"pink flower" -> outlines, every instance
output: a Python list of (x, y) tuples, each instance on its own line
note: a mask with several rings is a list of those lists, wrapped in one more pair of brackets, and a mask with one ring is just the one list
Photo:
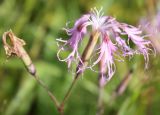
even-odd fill
[(103, 73), (106, 71), (107, 68), (107, 73), (108, 77), (107, 75), (108, 80), (111, 79), (111, 78), (113, 75), (115, 71), (115, 67), (113, 54), (116, 52), (117, 48), (111, 41), (107, 34), (105, 35), (104, 35), (102, 39), (103, 39), (102, 43), (101, 43), (99, 55), (98, 59), (94, 62), (93, 63), (92, 67), (97, 64), (101, 61), (102, 64), (100, 64), (104, 67), (101, 67), (100, 72)]
[(151, 49), (147, 47), (152, 44), (151, 43), (151, 42), (147, 40), (144, 39), (145, 36), (141, 36), (142, 32), (139, 28), (134, 27), (130, 25), (125, 24), (121, 26), (123, 27), (122, 28), (127, 36), (128, 36), (129, 41), (130, 40), (136, 45), (137, 49), (135, 51), (136, 54), (143, 54), (144, 56), (145, 62), (146, 60), (146, 67), (145, 65), (146, 69), (148, 64), (149, 59), (149, 55), (148, 57), (149, 53), (148, 53), (150, 49), (151, 51)]
[[(58, 41), (63, 42), (64, 42), (64, 44), (60, 49), (57, 54), (59, 60), (62, 61), (66, 61), (68, 63), (68, 67), (70, 67), (72, 61), (75, 61), (73, 60), (77, 61), (77, 58), (80, 62), (81, 60), (81, 58), (78, 51), (78, 46), (81, 41), (86, 33), (87, 33), (87, 24), (89, 17), (89, 15), (85, 15), (83, 16), (75, 22), (75, 24), (73, 28), (69, 29), (65, 29), (68, 35), (71, 36), (69, 40), (67, 41), (61, 39), (57, 39)], [(72, 50), (72, 51), (67, 58), (62, 60), (61, 58), (60, 60), (59, 54), (62, 50), (66, 50), (64, 48), (65, 45), (69, 45), (69, 46)]]
[[(103, 83), (101, 84), (104, 84), (109, 80), (111, 79), (115, 72), (116, 68), (114, 61), (115, 60), (123, 61), (122, 57), (131, 56), (135, 54), (141, 54), (144, 56), (146, 63), (146, 68), (149, 59), (148, 54), (149, 50), (152, 50), (147, 46), (152, 45), (150, 41), (144, 39), (145, 35), (142, 35), (142, 31), (140, 29), (130, 25), (123, 23), (118, 22), (116, 19), (110, 16), (103, 16), (102, 9), (99, 12), (97, 9), (93, 9), (90, 13), (83, 16), (81, 18), (77, 20), (73, 28), (71, 29), (66, 29), (66, 31), (70, 37), (69, 41), (64, 41), (65, 45), (69, 45), (72, 49), (72, 51), (66, 59), (60, 61), (64, 61), (68, 62), (70, 68), (71, 61), (79, 59), (78, 60), (82, 63), (81, 56), (78, 51), (78, 46), (79, 44), (82, 40), (84, 36), (85, 35), (90, 32), (87, 28), (89, 25), (91, 28), (91, 32), (96, 31), (100, 32), (99, 42), (97, 45), (98, 48), (94, 50), (98, 55), (97, 60), (90, 65), (89, 64), (86, 68), (92, 68), (99, 63), (102, 62), (99, 72), (103, 74), (101, 74), (103, 78), (104, 79), (101, 79)], [(135, 44), (136, 48), (134, 49), (129, 46), (129, 41), (131, 41)], [(59, 49), (58, 56), (62, 49), (63, 51), (63, 46)], [(122, 36), (127, 36), (128, 38), (127, 40)], [(63, 41), (60, 38), (59, 41)]]

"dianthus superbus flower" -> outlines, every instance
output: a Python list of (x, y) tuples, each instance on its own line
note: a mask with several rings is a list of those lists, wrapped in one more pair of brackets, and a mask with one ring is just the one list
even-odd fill
[[(63, 46), (68, 45), (71, 49), (72, 47), (72, 52), (70, 54), (67, 58), (62, 60), (59, 57), (59, 53), (62, 52), (60, 51), (65, 49), (62, 47), (60, 49), (58, 52), (58, 56), (59, 60), (64, 61), (66, 61), (68, 63), (68, 67), (70, 67), (71, 62), (76, 58), (78, 58), (80, 61), (80, 57), (81, 58), (79, 53), (78, 50), (78, 46), (81, 41), (86, 33), (87, 33), (87, 22), (89, 18), (89, 15), (85, 15), (83, 16), (75, 22), (75, 24), (73, 28), (69, 29), (65, 29), (68, 35), (72, 37), (67, 41), (64, 41), (63, 39), (64, 44)], [(60, 38), (59, 41), (62, 41)]]
[[(92, 68), (99, 63), (102, 63), (100, 64), (101, 66), (99, 72), (104, 74), (101, 74), (103, 78), (102, 80), (103, 82), (108, 80), (111, 79), (115, 72), (116, 67), (114, 61), (117, 60), (122, 61), (124, 60), (120, 57), (124, 57), (128, 56), (131, 57), (135, 54), (142, 54), (144, 57), (146, 64), (146, 68), (149, 59), (148, 54), (149, 56), (149, 50), (152, 50), (147, 46), (152, 45), (150, 41), (144, 39), (145, 35), (142, 35), (142, 31), (140, 29), (128, 24), (118, 22), (116, 19), (110, 16), (103, 16), (102, 9), (98, 11), (95, 7), (90, 13), (84, 15), (79, 19), (76, 22), (73, 28), (69, 29), (65, 29), (70, 38), (71, 39), (67, 40), (58, 39), (59, 42), (64, 42), (64, 45), (60, 47), (60, 49), (58, 52), (58, 56), (59, 60), (68, 62), (68, 66), (69, 68), (74, 59), (75, 60), (79, 62), (83, 65), (83, 56), (81, 56), (78, 50), (79, 45), (80, 43), (83, 39), (86, 34), (91, 32), (92, 33), (96, 31), (99, 32), (99, 39), (95, 47), (94, 46), (93, 54), (97, 54), (98, 55), (96, 61), (92, 62), (91, 64), (86, 66), (85, 69), (87, 68), (91, 68), (93, 70)], [(66, 45), (72, 49), (72, 51), (66, 59), (60, 59), (59, 54), (62, 50), (65, 50), (64, 46), (66, 46)], [(129, 44), (130, 40), (134, 45), (135, 43), (135, 48), (131, 48)], [(80, 70), (81, 68), (78, 62), (78, 66)], [(92, 27), (89, 30), (88, 27)], [(124, 36), (126, 37), (127, 35), (127, 40)]]

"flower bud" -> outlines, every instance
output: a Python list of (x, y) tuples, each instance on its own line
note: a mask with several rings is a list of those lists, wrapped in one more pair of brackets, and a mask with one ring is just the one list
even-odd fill
[[(36, 70), (34, 65), (33, 64), (31, 59), (26, 51), (23, 46), (26, 44), (24, 40), (21, 39), (16, 37), (12, 31), (11, 30), (6, 32), (3, 34), (3, 35), (2, 39), (5, 51), (7, 56), (9, 57), (13, 55), (15, 55), (20, 58), (23, 62), (25, 66), (26, 67), (28, 72), (32, 75), (34, 76), (36, 74)], [(7, 36), (8, 36), (10, 40), (10, 44), (7, 43)]]

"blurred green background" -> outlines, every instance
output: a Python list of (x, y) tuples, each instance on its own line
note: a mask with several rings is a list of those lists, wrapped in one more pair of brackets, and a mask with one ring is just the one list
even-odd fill
[[(62, 100), (66, 91), (70, 85), (73, 78), (71, 72), (68, 71), (66, 63), (58, 61), (56, 54), (58, 49), (56, 42), (56, 38), (66, 36), (62, 29), (66, 24), (69, 21), (73, 22), (83, 14), (89, 12), (91, 8), (95, 7), (99, 8), (102, 6), (106, 15), (110, 15), (117, 18), (118, 21), (128, 23), (137, 26), (141, 18), (147, 15), (152, 14), (157, 10), (159, 0), (0, 0), (0, 34), (2, 37), (2, 34), (10, 29), (20, 38), (24, 39), (28, 45), (24, 46), (29, 53), (37, 69), (38, 73), (41, 78), (49, 87), (54, 93), (59, 100)], [(159, 115), (160, 111), (160, 70), (159, 72), (160, 65), (159, 54), (155, 58), (152, 54), (150, 57), (149, 67), (146, 71), (144, 68), (144, 61), (143, 56), (139, 55), (133, 57), (130, 61), (127, 59), (123, 62), (116, 62), (117, 68), (116, 73), (111, 81), (106, 85), (104, 97), (105, 107), (105, 115)], [(38, 85), (33, 77), (27, 73), (22, 62), (18, 59), (14, 57), (7, 59), (1, 41), (0, 43), (0, 115), (54, 115), (58, 114), (55, 107), (46, 92)], [(65, 107), (65, 115), (95, 115), (96, 113), (98, 90), (97, 84), (98, 74), (91, 71), (87, 70), (80, 79), (67, 103)], [(133, 68), (133, 72), (132, 77), (126, 90), (122, 95), (112, 100), (112, 94), (118, 85), (131, 68)]]

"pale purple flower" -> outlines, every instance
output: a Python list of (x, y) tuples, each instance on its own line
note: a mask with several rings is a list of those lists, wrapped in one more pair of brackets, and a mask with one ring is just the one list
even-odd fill
[[(87, 28), (89, 25), (91, 28), (91, 32), (96, 31), (100, 32), (100, 36), (99, 39), (100, 39), (96, 47), (94, 54), (97, 53), (98, 57), (97, 57), (96, 61), (92, 62), (92, 64), (87, 66), (86, 68), (90, 68), (93, 70), (92, 68), (96, 65), (101, 62), (103, 62), (102, 66), (99, 71), (101, 73), (102, 77), (102, 84), (104, 84), (109, 80), (111, 79), (115, 72), (116, 68), (114, 61), (116, 60), (123, 61), (123, 57), (129, 56), (130, 57), (134, 55), (135, 54), (141, 54), (144, 56), (146, 63), (146, 68), (149, 59), (148, 54), (149, 50), (152, 50), (147, 46), (152, 45), (150, 41), (144, 39), (145, 35), (142, 35), (142, 31), (140, 29), (130, 25), (123, 23), (118, 22), (116, 19), (110, 16), (103, 16), (102, 9), (99, 12), (97, 9), (93, 9), (90, 13), (83, 16), (77, 21), (72, 29), (66, 29), (67, 32), (70, 37), (70, 38), (67, 42), (66, 40), (64, 45), (69, 45), (72, 49), (72, 51), (66, 59), (62, 60), (63, 61), (67, 61), (69, 66), (73, 59), (77, 60), (78, 59), (82, 63), (80, 55), (78, 51), (78, 47), (85, 34), (89, 33), (90, 32)], [(134, 49), (129, 46), (129, 41), (132, 41), (135, 45), (136, 46)], [(58, 53), (58, 55), (62, 49), (63, 51), (63, 47), (62, 46)], [(121, 36), (127, 36), (128, 38), (126, 39)], [(76, 57), (74, 56), (77, 55)]]
[(95, 62), (94, 61), (92, 66), (96, 65), (97, 64), (101, 61), (103, 62), (102, 64), (103, 66), (100, 71), (101, 73), (105, 73), (103, 72), (106, 71), (107, 68), (107, 74), (108, 72), (107, 76), (108, 74), (108, 79), (110, 79), (113, 75), (115, 71), (114, 57), (113, 56), (114, 53), (117, 49), (117, 47), (113, 44), (108, 36), (109, 35), (104, 35), (102, 39), (103, 40), (100, 47), (99, 57), (98, 58)]
[(122, 25), (122, 27), (125, 33), (128, 37), (128, 39), (129, 39), (137, 46), (137, 50), (135, 50), (135, 53), (139, 54), (143, 54), (144, 56), (145, 62), (146, 60), (146, 66), (145, 66), (147, 69), (147, 65), (149, 60), (148, 54), (149, 50), (152, 50), (146, 46), (152, 45), (151, 44), (151, 42), (147, 40), (144, 39), (145, 36), (140, 36), (142, 35), (142, 31), (139, 29), (130, 25), (124, 24), (124, 28)]
[[(65, 27), (64, 31), (65, 29), (67, 33), (70, 37), (71, 36), (69, 40), (67, 41), (60, 39), (56, 39), (59, 41), (63, 42), (64, 44), (60, 49), (57, 54), (57, 55), (59, 59), (59, 60), (64, 61), (66, 61), (68, 63), (68, 67), (70, 67), (72, 61), (75, 61), (73, 60), (77, 61), (78, 58), (80, 61), (80, 56), (78, 50), (78, 46), (81, 41), (86, 33), (87, 33), (87, 24), (89, 17), (89, 15), (85, 15), (83, 16), (75, 22), (75, 23), (74, 27), (70, 29), (66, 29)], [(69, 46), (72, 50), (72, 51), (66, 59), (61, 60), (59, 57), (59, 53), (63, 50), (65, 50), (64, 47), (65, 45), (69, 45)]]

